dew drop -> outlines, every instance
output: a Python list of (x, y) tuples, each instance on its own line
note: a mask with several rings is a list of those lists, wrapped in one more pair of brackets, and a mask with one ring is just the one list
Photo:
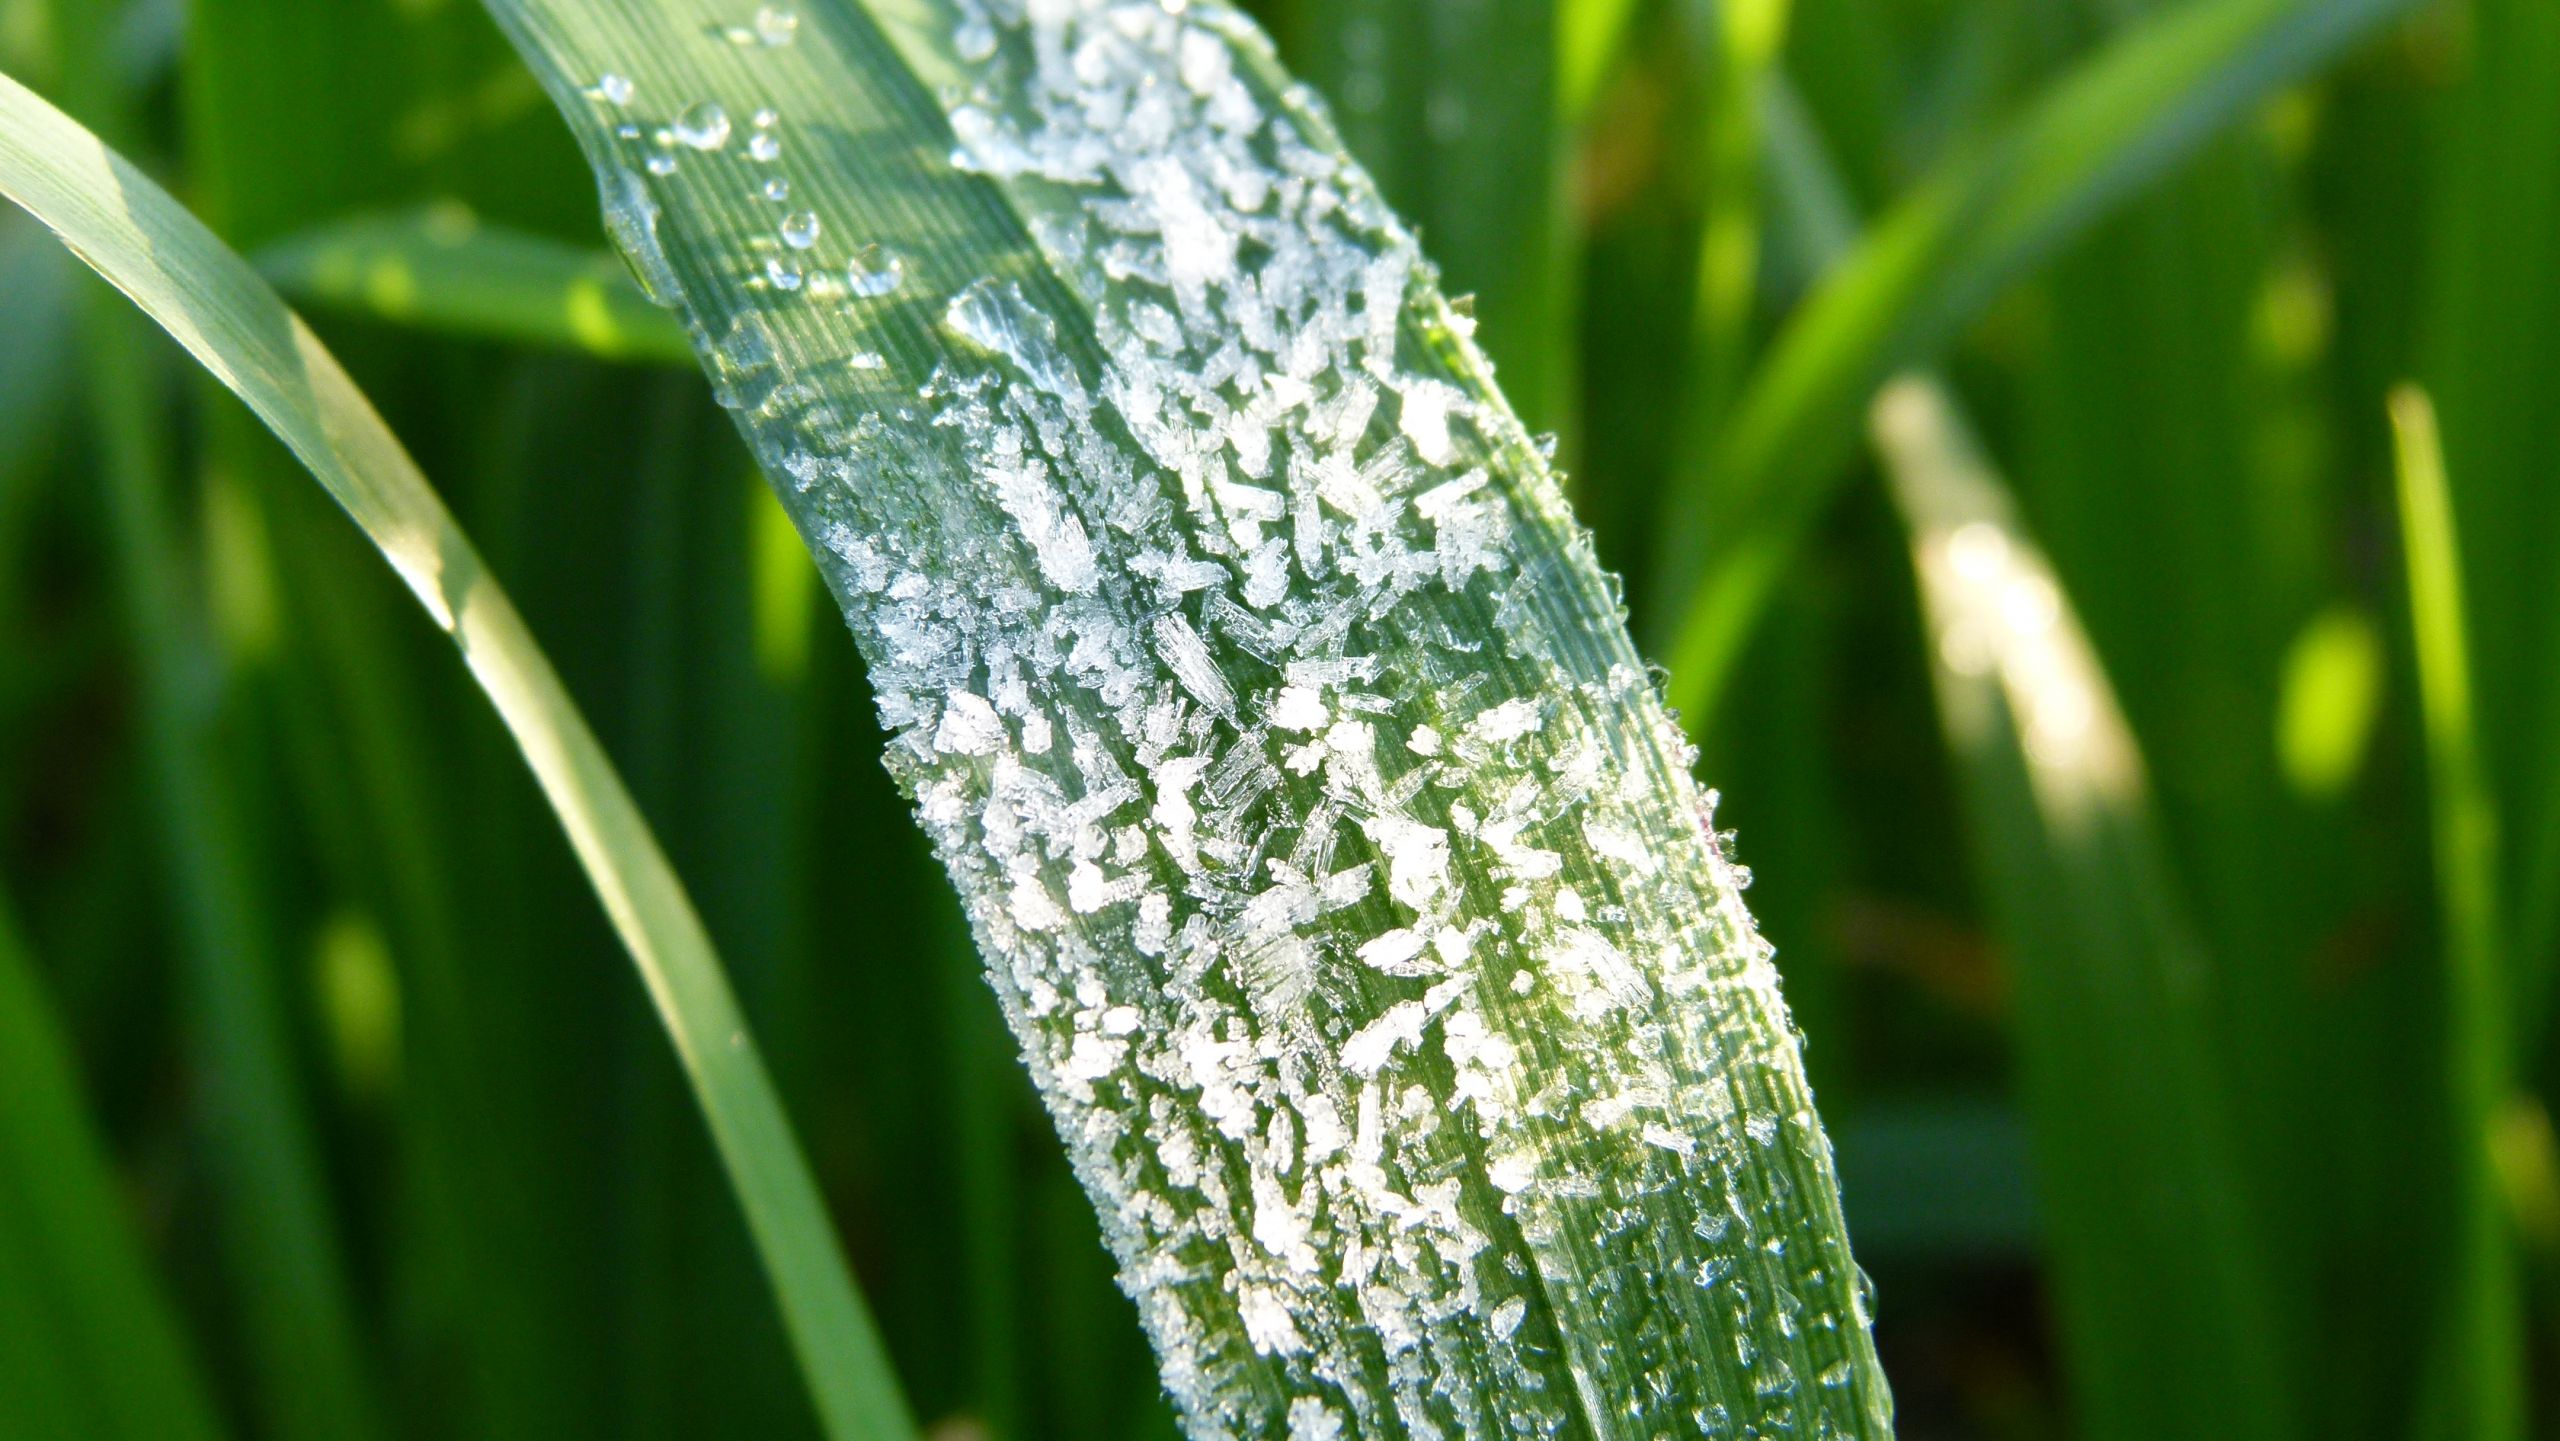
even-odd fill
[(822, 228), (819, 218), (813, 212), (797, 211), (785, 217), (780, 226), (780, 233), (785, 243), (798, 250), (807, 250), (816, 244)]
[(766, 181), (761, 189), (762, 197), (771, 202), (780, 203), (788, 200), (790, 193), (790, 185), (788, 180), (781, 177), (774, 177)]
[(852, 295), (864, 298), (873, 298), (886, 295), (898, 289), (905, 277), (904, 260), (892, 254), (881, 260), (878, 247), (872, 247), (863, 255), (858, 255), (847, 264), (847, 285)]
[(747, 146), (747, 154), (751, 160), (769, 163), (777, 159), (780, 154), (779, 141), (773, 134), (760, 132), (751, 138)]
[(771, 107), (762, 107), (753, 113), (752, 124), (759, 129), (770, 129), (778, 123), (779, 118), (778, 111)]
[(765, 264), (765, 279), (773, 288), (788, 292), (798, 291), (804, 283), (804, 278), (799, 270), (777, 258), (769, 258)]
[(867, 371), (879, 370), (885, 366), (885, 358), (876, 351), (864, 350), (853, 353), (848, 359), (848, 365), (853, 369)]
[(799, 22), (796, 12), (785, 8), (770, 5), (759, 8), (754, 19), (755, 35), (767, 47), (788, 46), (796, 41)]
[(665, 177), (674, 174), (677, 168), (677, 162), (673, 156), (662, 153), (649, 155), (644, 165), (652, 176)]
[(600, 76), (587, 93), (590, 97), (617, 106), (627, 105), (634, 96), (634, 83), (627, 77), (615, 72), (606, 72)]
[(675, 140), (691, 148), (707, 152), (720, 150), (727, 143), (731, 128), (730, 120), (724, 108), (715, 102), (704, 101), (688, 107), (672, 121), (671, 132)]

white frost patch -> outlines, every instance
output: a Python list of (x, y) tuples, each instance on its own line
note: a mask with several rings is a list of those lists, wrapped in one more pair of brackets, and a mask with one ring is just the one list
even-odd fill
[(1399, 426), (1423, 460), (1432, 465), (1445, 465), (1455, 456), (1448, 426), (1451, 392), (1444, 384), (1431, 381), (1416, 381), (1402, 392)]
[(1446, 885), (1449, 860), (1448, 837), (1444, 830), (1394, 815), (1381, 815), (1362, 821), (1362, 830), (1389, 860), (1388, 890), (1393, 899), (1418, 911), (1429, 910)]
[(1290, 1402), (1287, 1420), (1288, 1428), (1287, 1441), (1339, 1441), (1342, 1433), (1342, 1418), (1336, 1410), (1317, 1397), (1300, 1395)]
[(1250, 1341), (1257, 1353), (1265, 1355), (1292, 1355), (1304, 1353), (1307, 1344), (1281, 1296), (1271, 1288), (1248, 1282), (1239, 1286), (1238, 1307)]
[(1274, 702), (1269, 717), (1269, 723), (1279, 729), (1309, 734), (1330, 724), (1331, 716), (1318, 689), (1306, 685), (1289, 685), (1282, 688)]
[(968, 691), (955, 689), (947, 695), (942, 718), (935, 735), (935, 748), (948, 753), (980, 756), (991, 755), (1004, 746), (1006, 739), (1005, 725), (989, 700)]
[(1527, 1309), (1525, 1300), (1519, 1297), (1512, 1297), (1497, 1305), (1490, 1318), (1490, 1328), (1497, 1339), (1508, 1340), (1515, 1334), (1525, 1319)]

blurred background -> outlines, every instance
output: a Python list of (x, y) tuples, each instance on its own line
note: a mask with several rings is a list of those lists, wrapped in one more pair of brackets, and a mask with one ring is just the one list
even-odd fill
[[(2560, 905), (2560, 136), (2560, 6), (2526, 0), (1269, 0), (1253, 7), (1473, 310), (1512, 401), (1559, 455), (1646, 646), (1673, 670), (1804, 1035), (1908, 1438), (2560, 1436), (2560, 1178), (2548, 1112)], [(94, 1435), (140, 1388), (201, 1384), (229, 1435), (284, 1438), (814, 1436), (782, 1333), (687, 1091), (555, 823), (452, 653), (308, 478), (165, 340), (12, 212), (0, 248), (0, 1436)], [(0, 0), (0, 64), (121, 147), (295, 293), (486, 550), (639, 796), (732, 968), (919, 1413), (946, 1438), (1170, 1438), (1146, 1349), (976, 970), (956, 908), (887, 782), (854, 651), (721, 411), (644, 313), (585, 329), (558, 324), (560, 277), (609, 278), (587, 171), (526, 71), (468, 0)], [(1698, 579), (1766, 537), (1779, 562), (1721, 650), (1696, 651)], [(106, 1375), (62, 1343), (76, 1317), (179, 1358), (167, 1376)]]

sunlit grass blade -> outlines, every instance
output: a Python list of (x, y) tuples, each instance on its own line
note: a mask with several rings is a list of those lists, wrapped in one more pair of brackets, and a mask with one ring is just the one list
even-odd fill
[[(25, 951), (5, 901), (0, 901), (0, 1233), (0, 1247), (18, 1255), (31, 1274), (0, 1286), (0, 1337), (47, 1333), (64, 1358), (52, 1379), (82, 1408), (80, 1435), (135, 1441), (212, 1441), (223, 1434), (188, 1344), (129, 1220), (130, 1208), (84, 1105), (84, 1086), (31, 956)], [(39, 1429), (10, 1407), (11, 1388), (0, 1386), (0, 1432), (35, 1435)]]
[(77, 125), (13, 82), (0, 79), (0, 188), (56, 231), (74, 252), (127, 294), (257, 412), (347, 510), (455, 644), (517, 741), (635, 961), (692, 1081), (768, 1267), (820, 1412), (833, 1435), (899, 1441), (911, 1428), (806, 1168), (699, 921), (642, 819), (523, 624), (419, 472), (339, 366), (261, 280), (162, 192)]
[(2543, 283), (2560, 261), (2560, 87), (2551, 82), (2560, 61), (2560, 9), (2532, 0), (2475, 0), (2453, 31), (2455, 79), (2437, 103), (2438, 169), (2421, 324), (2426, 387), (2440, 412), (2454, 508), (2462, 524), (2479, 704), (2474, 719), (2491, 786), (2512, 807), (2505, 870), (2514, 913), (2509, 982), (2517, 999), (2519, 1058), (2535, 1056), (2551, 1030), (2552, 980), (2560, 964), (2560, 751), (2553, 748), (2553, 718), (2559, 715), (2560, 600), (2543, 560), (2560, 541), (2560, 510), (2550, 505), (2549, 460), (2560, 440), (2560, 421), (2536, 377), (2560, 362), (2560, 316)]
[(2277, 1323), (2204, 1037), (2211, 980), (2174, 898), (2139, 751), (2067, 599), (1967, 435), (1943, 386), (1917, 378), (1896, 381), (1877, 398), (1873, 429), (1894, 497), (1910, 527), (1934, 680), (1961, 775), (1986, 894), (2014, 959), (2023, 1088), (2034, 1123), (2064, 1340), (2085, 1435), (2131, 1440), (2178, 1430), (2183, 1418), (2209, 1414), (2228, 1435), (2278, 1438), (2299, 1434), (2275, 1345)]
[(2424, 391), (2405, 385), (2390, 396), (2399, 517), (2426, 754), (2432, 847), (2443, 958), (2445, 1099), (2451, 1109), (2455, 1205), (2441, 1307), (2431, 1334), (2419, 1434), (2499, 1441), (2525, 1435), (2523, 1331), (2514, 1245), (2497, 1155), (2508, 1116), (2512, 1078), (2509, 986), (2502, 935), (2498, 814), (2479, 750), (2459, 542), (2434, 411)]
[(608, 224), (655, 296), (677, 308), (865, 647), (898, 770), (968, 907), (993, 980), (1195, 1434), (1426, 1435), (1479, 1426), (1620, 1434), (1685, 1428), (1883, 1434), (1890, 1414), (1796, 1045), (1676, 736), (1540, 458), (1398, 225), (1244, 20), (1222, 4), (800, 5), (709, 27), (680, 0), (496, 0), (598, 170)]
[(693, 356), (680, 327), (647, 300), (615, 257), (488, 224), (459, 206), (445, 205), (405, 214), (360, 216), (299, 233), (260, 249), (254, 257), (261, 271), (289, 298), (402, 326), (580, 351), (603, 359), (689, 364)]
[(1801, 305), (1746, 385), (1721, 436), (1676, 485), (1662, 532), (1662, 577), (1653, 637), (1672, 669), (1672, 699), (1694, 727), (1705, 721), (1771, 590), (1844, 471), (1861, 405), (1883, 376), (1943, 340), (2010, 280), (2265, 96), (2311, 70), (2407, 6), (2407, 0), (2196, 0), (2130, 29), (2050, 87), (2013, 125), (1916, 190), (1879, 221)]

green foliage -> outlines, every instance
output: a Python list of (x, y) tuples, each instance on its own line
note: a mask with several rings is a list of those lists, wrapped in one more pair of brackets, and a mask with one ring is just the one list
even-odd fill
[[(1060, 1023), (1007, 1034), (969, 920), (917, 832), (882, 748), (928, 790), (949, 763), (874, 727), (875, 697), (918, 692), (828, 620), (847, 596), (838, 554), (803, 537), (873, 513), (900, 496), (957, 496), (956, 520), (990, 519), (958, 426), (885, 430), (854, 487), (874, 512), (801, 493), (787, 380), (825, 389), (848, 419), (934, 368), (1031, 406), (1056, 400), (952, 295), (998, 271), (1097, 395), (1121, 301), (1077, 279), (1054, 222), (1112, 188), (953, 175), (951, 106), (1019, 93), (945, 45), (964, 0), (510, 0), (581, 45), (529, 66), (482, 6), (412, 0), (0, 0), (0, 62), (178, 195), (307, 308), (558, 662), (641, 891), (673, 873), (698, 902), (735, 994), (680, 1053), (552, 800), (438, 625), (298, 458), (69, 260), (53, 235), (0, 214), (0, 1435), (896, 1435), (901, 1392), (928, 1435), (1171, 1441), (1146, 1321), (1232, 1318), (1212, 1287), (1113, 1286), (1114, 1256), (1057, 1138)], [(1278, 61), (1240, 66), (1266, 112), (1304, 80), (1437, 269), (1389, 366), (1480, 402), (1489, 360), (1522, 421), (1559, 435), (1557, 477), (1707, 749), (1878, 1294), (1877, 1343), (1910, 1435), (2518, 1436), (2544, 1430), (2560, 1352), (2551, 975), (2560, 957), (2547, 378), (2560, 351), (2560, 21), (2542, 0), (1247, 0)], [(1461, 1156), (1450, 1215), (1565, 1279), (1515, 1334), (1786, 1340), (1784, 1300), (1674, 1322), (1570, 1281), (1722, 1257), (1689, 1228), (1722, 1179), (1670, 1184), (1625, 1209), (1532, 1198), (1603, 1248), (1558, 1259), (1474, 1180), (1492, 1151)], [(1542, 494), (1542, 448), (1504, 419), (1452, 459), (1529, 520), (1513, 580), (1618, 654), (1613, 592)], [(714, 362), (730, 400), (769, 403), (739, 433), (692, 370), (697, 325), (792, 312), (723, 267), (909, 264), (834, 328), (776, 324), (775, 369)], [(1566, 696), (1538, 655), (1553, 635), (1434, 596), (1379, 654), (1482, 667), (1436, 646), (1477, 634), (1503, 672), (1453, 713), (1505, 695)], [(588, 150), (631, 161), (690, 309), (661, 310), (610, 253)], [(1438, 983), (1362, 966), (1355, 945), (1318, 966), (1321, 1051)], [(704, 1127), (681, 1056), (771, 1063), (756, 1140)], [(758, 86), (796, 203), (735, 204)], [(231, 264), (162, 297), (218, 338), (257, 282)], [(1254, 1397), (1229, 1429), (1256, 1429), (1307, 1357), (1252, 1353), (1217, 1371)], [(113, 213), (168, 215), (135, 176), (56, 130)], [(1381, 1147), (1450, 1144), (1479, 1113), (1380, 1107)], [(1429, 1016), (1390, 1075), (1443, 1100), (1460, 1067)], [(729, 101), (723, 153), (655, 140), (677, 99)], [(1588, 1047), (1534, 1001), (1489, 1017), (1585, 1065)], [(1389, 896), (1320, 919), (1336, 942), (1411, 930)], [(1247, 716), (1263, 684), (1256, 660), (1189, 616)], [(622, 138), (582, 93), (611, 67), (638, 84)], [(1243, 1252), (1115, 1244), (1265, 1285)], [(1708, 1348), (1662, 1385), (1713, 1394), (1748, 1369)], [(1694, 1434), (1713, 1413), (1633, 1430), (1603, 1407), (1563, 1433)], [(1007, 559), (914, 567), (1000, 593)], [(1029, 954), (977, 887), (974, 919), (998, 955)], [(1635, 1363), (1583, 1365), (1591, 1397), (1638, 1389)], [(1562, 1129), (1533, 1116), (1494, 1132), (1542, 1158)], [(1463, 1315), (1414, 1329), (1425, 1351), (1473, 1344)], [(870, 1354), (836, 1255), (849, 1257), (881, 1335)], [(1323, 759), (1264, 799), (1296, 808), (1321, 792)], [(1124, 561), (1109, 520), (1081, 514), (1098, 555)], [(812, 253), (782, 237), (784, 215), (824, 222)], [(1098, 404), (1097, 443), (1145, 455)]]

